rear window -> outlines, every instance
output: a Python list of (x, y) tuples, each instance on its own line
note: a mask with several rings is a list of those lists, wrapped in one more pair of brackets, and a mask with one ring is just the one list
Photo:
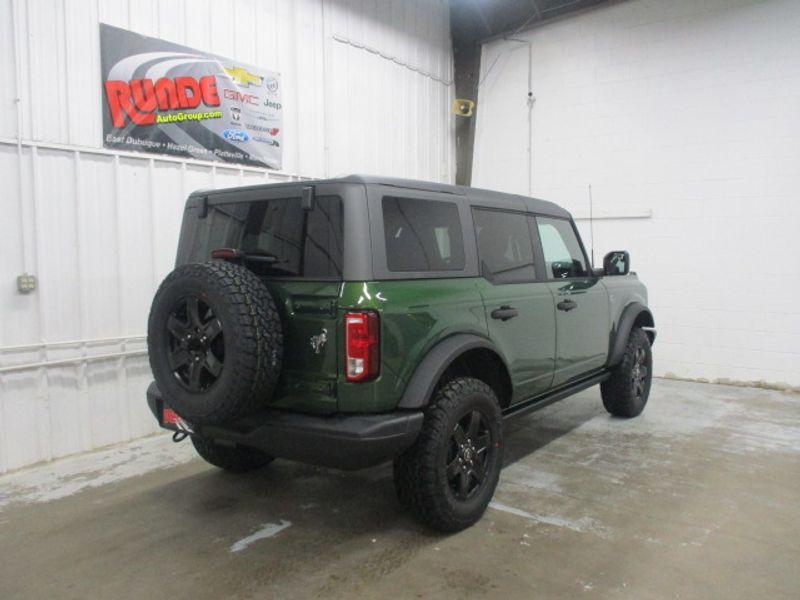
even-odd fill
[(473, 213), (479, 252), (483, 272), (495, 282), (527, 282), (536, 280), (532, 242), (527, 217), (519, 213), (496, 210), (473, 209)]
[(395, 197), (383, 197), (382, 202), (384, 230), (388, 270), (396, 272), (458, 271), (465, 269), (465, 258), (462, 232), (457, 204), (451, 202)]
[(341, 199), (337, 196), (317, 196), (312, 211), (303, 211), (299, 197), (259, 201), (210, 205), (207, 217), (200, 221), (200, 228), (189, 260), (202, 262), (209, 259), (211, 251), (218, 248), (238, 248), (247, 254), (274, 257), (271, 262), (250, 261), (247, 266), (257, 273), (273, 276), (298, 277), (313, 279), (341, 278), (343, 259), (343, 220)]

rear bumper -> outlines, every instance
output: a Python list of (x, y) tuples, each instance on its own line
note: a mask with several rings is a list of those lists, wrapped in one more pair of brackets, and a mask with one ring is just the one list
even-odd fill
[[(414, 443), (422, 427), (423, 415), (422, 411), (402, 411), (379, 414), (352, 414), (329, 416), (310, 415), (279, 410), (269, 410), (224, 426), (192, 426), (196, 434), (218, 441), (258, 448), (273, 456), (335, 468), (351, 470), (373, 466), (394, 458)], [(174, 431), (175, 426), (163, 425), (162, 418), (164, 403), (156, 384), (152, 382), (147, 391), (148, 405), (161, 426)]]

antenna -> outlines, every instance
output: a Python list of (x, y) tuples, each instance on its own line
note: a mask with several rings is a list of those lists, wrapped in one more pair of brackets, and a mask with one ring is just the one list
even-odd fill
[(594, 248), (593, 225), (593, 207), (592, 188), (591, 184), (588, 185), (589, 203), (589, 207), (590, 241), (591, 263), (592, 267), (594, 267)]

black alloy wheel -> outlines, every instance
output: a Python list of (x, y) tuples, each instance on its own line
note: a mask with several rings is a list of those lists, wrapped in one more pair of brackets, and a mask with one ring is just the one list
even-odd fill
[(497, 485), (502, 464), (502, 414), (496, 393), (486, 382), (470, 377), (457, 377), (442, 384), (435, 394), (426, 410), (422, 428), (416, 442), (394, 460), (394, 484), (400, 503), (411, 509), (419, 519), (438, 530), (450, 532), (461, 530), (478, 521), (485, 511)]
[(648, 378), (647, 355), (644, 346), (640, 346), (635, 350), (633, 367), (631, 371), (631, 381), (633, 389), (633, 393), (637, 400), (641, 400), (648, 386)]
[(456, 423), (450, 438), (446, 467), (449, 487), (455, 498), (460, 501), (465, 501), (476, 495), (485, 482), (487, 461), (491, 446), (491, 433), (485, 418), (479, 410), (472, 410)]
[(640, 328), (634, 327), (629, 335), (623, 356), (619, 363), (610, 369), (609, 377), (601, 383), (601, 394), (604, 406), (611, 415), (626, 418), (636, 417), (642, 412), (648, 400), (652, 382), (653, 363), (652, 352), (648, 335)]
[(166, 323), (168, 350), (167, 356), (173, 375), (188, 391), (199, 392), (207, 390), (219, 379), (224, 365), (225, 349), (221, 322), (211, 306), (191, 294), (180, 299), (170, 313)]

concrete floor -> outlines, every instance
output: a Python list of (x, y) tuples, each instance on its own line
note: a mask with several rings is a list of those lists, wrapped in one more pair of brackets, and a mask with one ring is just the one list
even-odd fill
[(657, 380), (645, 413), (634, 421), (613, 420), (604, 411), (595, 388), (509, 425), (506, 464), (492, 507), (475, 527), (456, 535), (442, 536), (428, 532), (398, 508), (387, 467), (349, 474), (280, 461), (258, 473), (233, 477), (194, 458), (189, 443), (174, 445), (163, 436), (0, 477), (0, 597), (150, 598), (348, 598), (580, 597), (619, 598), (800, 598), (800, 396), (782, 392)]

